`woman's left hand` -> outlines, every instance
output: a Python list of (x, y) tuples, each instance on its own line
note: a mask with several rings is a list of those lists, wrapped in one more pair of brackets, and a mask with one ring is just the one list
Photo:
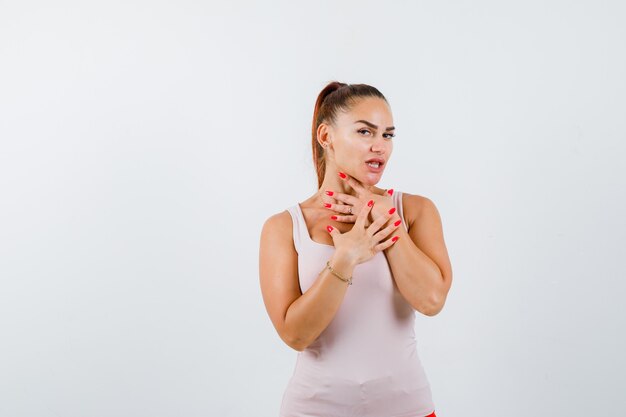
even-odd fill
[[(322, 197), (324, 203), (330, 204), (329, 210), (335, 211), (336, 221), (348, 223), (355, 223), (358, 212), (371, 200), (375, 201), (370, 213), (372, 222), (381, 216), (388, 214), (390, 209), (394, 209), (393, 216), (389, 219), (394, 223), (400, 218), (393, 204), (393, 200), (390, 193), (394, 190), (390, 190), (383, 196), (374, 193), (365, 188), (358, 180), (346, 174), (346, 178), (341, 178), (356, 192), (356, 196), (337, 192), (333, 190), (329, 190), (332, 194), (325, 193)], [(350, 207), (352, 213), (350, 215)]]

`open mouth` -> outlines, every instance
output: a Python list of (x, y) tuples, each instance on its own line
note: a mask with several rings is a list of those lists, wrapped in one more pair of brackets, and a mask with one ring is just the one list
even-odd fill
[(384, 159), (380, 158), (371, 158), (365, 162), (371, 171), (377, 172), (381, 170), (385, 162)]
[(366, 162), (366, 165), (369, 172), (378, 173), (382, 172), (383, 170), (383, 163), (377, 162)]

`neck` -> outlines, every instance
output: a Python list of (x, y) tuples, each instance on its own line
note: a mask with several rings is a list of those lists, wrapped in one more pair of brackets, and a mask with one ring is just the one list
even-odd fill
[[(328, 166), (325, 172), (325, 176), (318, 192), (317, 198), (321, 200), (321, 196), (328, 190), (340, 193), (356, 196), (356, 191), (343, 179), (339, 177), (338, 170), (333, 166)], [(376, 194), (380, 194), (379, 190), (376, 186), (362, 184), (365, 188)]]

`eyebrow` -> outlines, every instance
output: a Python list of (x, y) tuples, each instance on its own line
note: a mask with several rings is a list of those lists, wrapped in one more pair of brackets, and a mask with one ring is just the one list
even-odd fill
[[(368, 121), (364, 120), (358, 120), (354, 122), (357, 123), (363, 123), (374, 129), (378, 129), (378, 126)], [(385, 131), (395, 130), (395, 127), (393, 126), (385, 128)]]

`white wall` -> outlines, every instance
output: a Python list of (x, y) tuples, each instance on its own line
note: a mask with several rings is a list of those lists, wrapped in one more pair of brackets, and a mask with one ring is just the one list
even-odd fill
[(297, 355), (278, 338), (264, 308), (258, 278), (258, 243), (264, 219), (308, 197), (317, 190), (309, 145), (313, 105), (318, 92), (331, 80), (375, 85), (389, 98), (397, 128), (394, 152), (381, 186), (430, 197), (439, 208), (455, 275), (445, 310), (435, 317), (417, 316), (418, 345), (440, 417), (626, 415), (624, 266), (626, 230), (626, 144), (626, 6), (620, 1), (502, 1), (466, 2), (202, 2), (198, 1), (0, 2), (0, 417), (275, 416)]

